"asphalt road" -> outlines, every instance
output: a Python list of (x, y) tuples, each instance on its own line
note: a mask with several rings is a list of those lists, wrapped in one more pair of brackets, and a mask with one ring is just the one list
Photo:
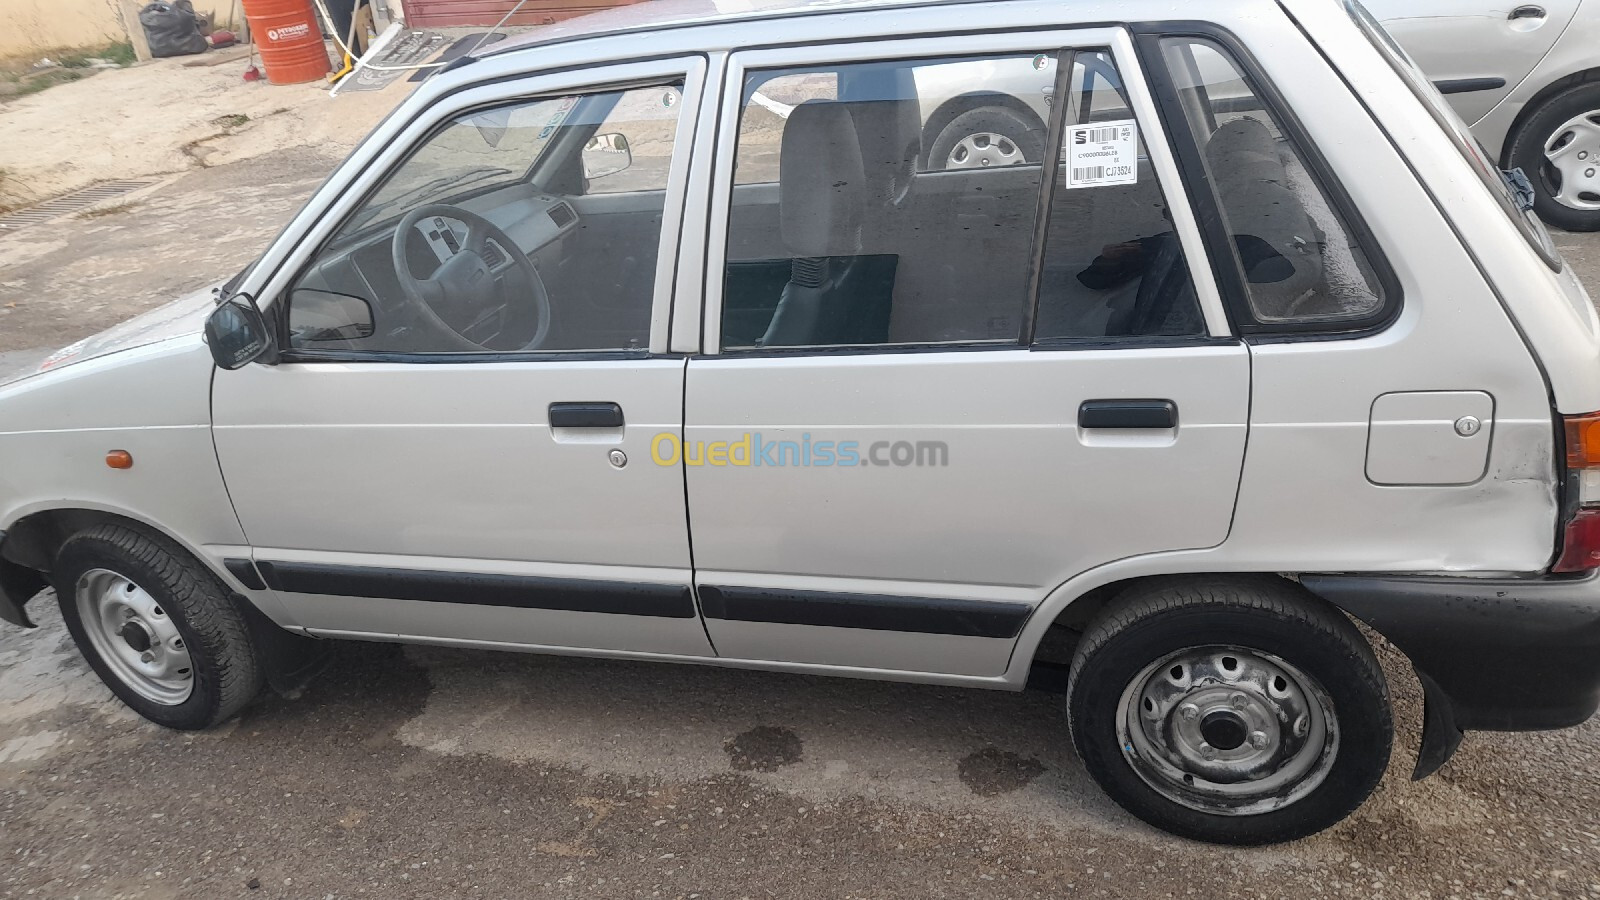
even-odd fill
[[(1345, 824), (1312, 839), (1264, 850), (1224, 850), (1172, 839), (1133, 820), (1099, 794), (1070, 749), (1061, 697), (1045, 692), (1010, 694), (674, 666), (350, 644), (340, 647), (334, 667), (298, 698), (269, 697), (236, 722), (204, 734), (178, 734), (148, 725), (117, 704), (78, 658), (46, 596), (39, 598), (40, 630), (0, 629), (0, 897), (451, 897), (742, 898), (1199, 897), (1600, 897), (1600, 723), (1544, 735), (1470, 735), (1457, 758), (1432, 780), (1408, 782), (1420, 703), (1402, 658), (1384, 651), (1401, 717), (1396, 760), (1377, 796)], [(237, 269), (263, 244), (335, 161), (310, 151), (293, 151), (176, 178), (114, 215), (55, 221), (0, 240), (0, 367), (26, 365), (44, 352)], [(1600, 289), (1600, 235), (1559, 239), (1588, 284)]]

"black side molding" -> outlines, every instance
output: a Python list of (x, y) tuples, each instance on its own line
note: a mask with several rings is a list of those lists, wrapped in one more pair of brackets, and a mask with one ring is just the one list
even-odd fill
[(790, 624), (1007, 639), (1017, 637), (1033, 608), (1027, 604), (956, 599), (713, 586), (700, 586), (699, 591), (702, 612), (707, 619), (780, 624)]
[(1171, 429), (1177, 427), (1177, 407), (1171, 400), (1088, 400), (1079, 407), (1078, 423), (1081, 428), (1108, 429)]
[(253, 590), (263, 590), (266, 586), (257, 572), (251, 560), (242, 558), (225, 558), (223, 561), (225, 568), (247, 588)]
[(551, 427), (576, 428), (614, 428), (623, 427), (624, 421), (623, 411), (619, 404), (612, 402), (557, 402), (549, 405), (549, 423)]
[(267, 585), (277, 590), (299, 593), (486, 606), (557, 610), (671, 618), (693, 618), (696, 614), (689, 586), (530, 576), (380, 568), (307, 563), (257, 561), (257, 565)]
[(1474, 78), (1439, 80), (1434, 82), (1434, 86), (1443, 94), (1467, 93), (1490, 90), (1497, 90), (1505, 87), (1507, 83), (1505, 79), (1496, 77), (1481, 77)]

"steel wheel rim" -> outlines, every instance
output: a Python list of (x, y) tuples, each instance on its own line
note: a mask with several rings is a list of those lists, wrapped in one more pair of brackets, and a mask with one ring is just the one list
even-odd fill
[(1337, 755), (1339, 736), (1331, 699), (1317, 681), (1277, 656), (1240, 647), (1213, 645), (1183, 649), (1164, 657), (1141, 670), (1123, 690), (1117, 711), (1118, 740), (1125, 758), (1142, 780), (1162, 796), (1187, 808), (1218, 815), (1256, 815), (1288, 806), (1314, 791), (1325, 779)]
[(1543, 179), (1553, 200), (1570, 208), (1582, 210), (1600, 210), (1600, 109), (1573, 117), (1553, 132), (1544, 145)]
[(175, 623), (157, 600), (127, 577), (106, 569), (91, 569), (79, 577), (76, 587), (75, 605), (88, 639), (104, 663), (119, 680), (143, 698), (164, 706), (182, 705), (193, 693), (193, 660)]
[(989, 132), (977, 132), (964, 137), (951, 149), (946, 161), (946, 168), (955, 169), (981, 168), (1022, 164), (1026, 162), (1020, 147), (1011, 139), (1003, 135)]

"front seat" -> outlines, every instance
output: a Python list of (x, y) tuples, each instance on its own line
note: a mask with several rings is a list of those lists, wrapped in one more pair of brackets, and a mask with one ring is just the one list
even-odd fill
[(897, 257), (862, 254), (862, 230), (868, 206), (876, 198), (866, 179), (858, 133), (846, 104), (826, 101), (807, 101), (794, 108), (783, 131), (779, 164), (780, 224), (784, 245), (792, 256), (790, 281), (784, 286), (770, 324), (758, 345), (767, 347), (869, 344), (886, 341)]

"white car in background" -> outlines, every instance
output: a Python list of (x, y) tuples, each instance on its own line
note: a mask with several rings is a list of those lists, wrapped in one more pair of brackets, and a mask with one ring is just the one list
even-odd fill
[[(1600, 6), (1593, 0), (1544, 0), (1538, 3), (1509, 4), (1469, 0), (1367, 0), (1366, 5), (1447, 98), (1500, 167), (1522, 169), (1536, 189), (1535, 210), (1546, 222), (1572, 231), (1600, 231)], [(1042, 149), (1054, 73), (1053, 61), (1041, 70), (1011, 61), (1007, 91), (994, 91), (995, 78), (980, 76), (979, 69), (996, 65), (995, 61), (974, 61), (972, 73), (945, 66), (918, 78), (918, 90), (924, 118), (923, 161), (926, 170), (1001, 165), (1037, 158)], [(970, 90), (972, 84), (988, 84), (984, 93)]]

